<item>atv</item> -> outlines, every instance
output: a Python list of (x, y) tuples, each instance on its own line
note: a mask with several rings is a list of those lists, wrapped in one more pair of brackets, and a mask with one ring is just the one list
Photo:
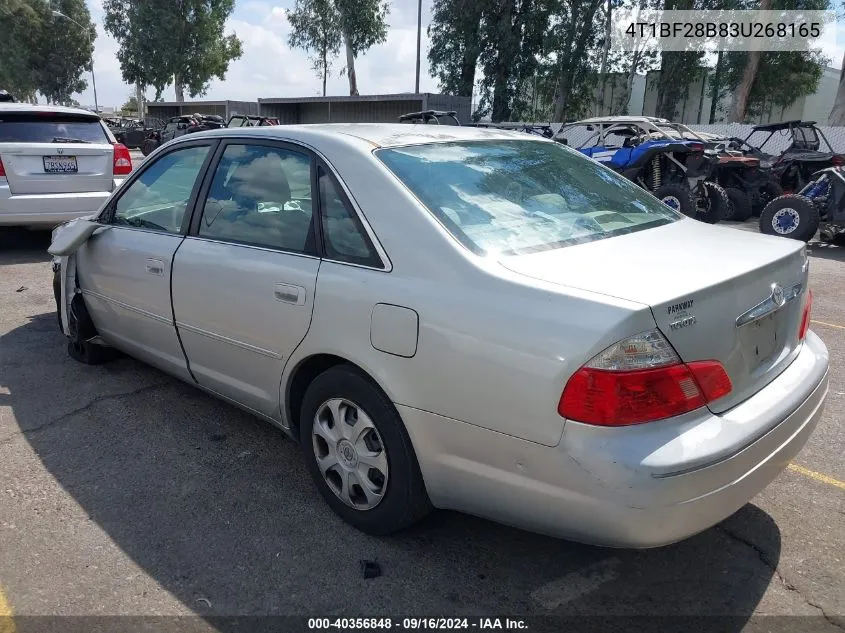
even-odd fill
[[(421, 123), (428, 124), (460, 126), (461, 124), (457, 117), (457, 111), (448, 111), (429, 110), (425, 111), (409, 113), (399, 116), (398, 121), (401, 123)], [(446, 122), (441, 124), (441, 119)]]
[[(759, 158), (763, 167), (770, 167), (783, 190), (787, 192), (794, 192), (802, 190), (818, 171), (828, 167), (845, 165), (845, 156), (835, 152), (825, 136), (813, 121), (793, 120), (779, 123), (754, 126), (743, 142), (743, 149), (749, 155)], [(762, 150), (776, 134), (781, 137), (789, 137), (789, 145), (778, 155), (768, 154)], [(820, 151), (822, 139), (826, 147), (826, 151)]]
[(129, 119), (125, 120), (121, 120), (117, 128), (111, 129), (117, 141), (123, 144), (130, 149), (140, 149), (146, 139), (153, 130), (153, 128), (147, 126), (143, 120), (134, 120)]
[(707, 179), (718, 159), (714, 154), (706, 152), (703, 141), (682, 138), (657, 124), (669, 122), (655, 117), (635, 116), (609, 116), (589, 119), (563, 125), (556, 138), (567, 145), (573, 134), (581, 136), (584, 140), (574, 146), (577, 150), (623, 175), (651, 193), (669, 206), (685, 215), (710, 224), (720, 221), (730, 212), (730, 201), (726, 192), (720, 185)]
[(725, 189), (731, 204), (727, 214), (723, 220), (744, 221), (753, 215), (758, 215), (768, 202), (784, 193), (770, 169), (763, 167), (759, 158), (748, 154), (742, 149), (744, 141), (712, 134), (694, 131), (681, 124), (658, 119), (657, 125), (680, 138), (701, 141), (705, 146), (705, 153), (717, 157), (706, 179), (717, 183)]
[(149, 133), (141, 146), (141, 150), (144, 156), (148, 155), (158, 147), (177, 137), (188, 134), (210, 129), (218, 129), (225, 126), (225, 122), (221, 116), (198, 114), (184, 115), (170, 118), (164, 127)]
[(277, 126), (281, 124), (278, 118), (259, 115), (247, 115), (235, 114), (230, 117), (226, 124), (226, 128), (237, 127), (250, 127), (273, 126)]
[(845, 167), (837, 166), (822, 169), (811, 175), (812, 179), (796, 194), (788, 194), (780, 196), (768, 204), (761, 214), (759, 223), (761, 233), (786, 237), (808, 242), (819, 229), (822, 239), (833, 240), (845, 233)]

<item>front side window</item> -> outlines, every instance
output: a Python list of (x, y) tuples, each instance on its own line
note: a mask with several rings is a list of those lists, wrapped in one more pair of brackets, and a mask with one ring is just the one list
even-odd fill
[(210, 149), (210, 146), (193, 146), (166, 153), (148, 166), (117, 200), (112, 224), (176, 233), (180, 231), (187, 206), (196, 180)]
[(515, 255), (552, 249), (646, 229), (676, 221), (683, 217), (628, 180), (561, 144), (536, 140), (497, 140), (436, 143), (377, 150), (376, 155), (417, 197), (457, 240), (477, 254)]
[(270, 146), (235, 144), (226, 147), (217, 167), (205, 202), (198, 232), (198, 236), (301, 253), (314, 254), (316, 241), (313, 221), (310, 158), (305, 154)]

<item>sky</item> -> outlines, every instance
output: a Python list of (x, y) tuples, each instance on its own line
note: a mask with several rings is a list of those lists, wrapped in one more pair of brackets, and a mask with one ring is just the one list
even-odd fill
[[(236, 0), (235, 10), (227, 22), (226, 34), (235, 32), (243, 42), (243, 56), (231, 63), (224, 80), (213, 80), (206, 95), (200, 99), (254, 101), (261, 97), (285, 97), (321, 95), (321, 80), (312, 69), (310, 60), (304, 51), (290, 48), (286, 43), (290, 28), (285, 11), (293, 6), (294, 0)], [(360, 94), (382, 94), (414, 91), (416, 44), (417, 0), (391, 0), (387, 42), (372, 48), (355, 61)], [(123, 82), (116, 54), (119, 46), (103, 29), (102, 0), (86, 0), (97, 29), (94, 58), (99, 106), (120, 107), (134, 90)], [(423, 0), (420, 91), (437, 93), (437, 81), (429, 75), (427, 56), (429, 44), (426, 28), (431, 19), (431, 0)], [(839, 22), (825, 32), (820, 42), (833, 67), (840, 68), (845, 50), (845, 22)], [(327, 95), (348, 95), (348, 80), (338, 74), (345, 64), (345, 55), (341, 54), (335, 61), (327, 85)], [(84, 106), (93, 105), (94, 101), (89, 74), (89, 88), (75, 97)], [(163, 95), (164, 100), (175, 100), (174, 89), (170, 85)], [(154, 90), (148, 89), (147, 98), (154, 99)]]
[[(293, 8), (294, 0), (236, 0), (235, 10), (228, 20), (226, 33), (237, 33), (243, 44), (243, 56), (231, 63), (224, 80), (213, 80), (206, 95), (196, 99), (219, 100), (225, 99), (253, 101), (260, 97), (287, 97), (320, 95), (322, 91), (321, 80), (313, 70), (306, 52), (288, 47), (287, 40), (290, 28), (284, 9)], [(356, 58), (356, 71), (360, 94), (382, 94), (414, 91), (416, 50), (417, 0), (391, 0), (387, 41)], [(94, 56), (94, 67), (99, 105), (120, 107), (134, 90), (123, 82), (117, 57), (118, 43), (104, 32), (102, 0), (85, 0), (97, 29)], [(426, 28), (431, 18), (431, 0), (423, 0), (420, 91), (437, 93), (437, 81), (428, 74)], [(348, 79), (338, 74), (345, 64), (345, 53), (336, 59), (327, 83), (327, 95), (348, 95)], [(88, 89), (75, 97), (82, 105), (94, 105), (90, 73), (87, 73)], [(175, 100), (174, 88), (170, 86), (163, 94), (165, 101)], [(154, 99), (154, 89), (147, 90), (147, 99)]]

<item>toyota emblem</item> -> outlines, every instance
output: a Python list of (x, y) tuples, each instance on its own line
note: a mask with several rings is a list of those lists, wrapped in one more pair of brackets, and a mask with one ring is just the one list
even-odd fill
[(776, 283), (772, 285), (772, 290), (771, 297), (774, 303), (779, 307), (785, 305), (785, 300), (783, 288), (778, 284)]

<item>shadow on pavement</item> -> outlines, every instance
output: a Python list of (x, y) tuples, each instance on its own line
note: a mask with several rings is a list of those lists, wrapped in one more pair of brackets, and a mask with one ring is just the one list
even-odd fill
[(0, 228), (0, 265), (35, 263), (43, 261), (47, 263), (51, 258), (46, 249), (50, 246), (51, 231), (47, 230), (30, 231), (25, 229), (9, 228)]
[(838, 241), (834, 243), (823, 241), (815, 241), (810, 243), (809, 248), (810, 257), (827, 259), (835, 261), (845, 261), (845, 241)]
[[(239, 630), (236, 620), (213, 620), (213, 616), (255, 615), (372, 616), (380, 614), (430, 616), (485, 615), (722, 615), (719, 631), (740, 631), (766, 591), (780, 556), (780, 530), (769, 515), (749, 504), (722, 524), (680, 544), (647, 551), (601, 549), (531, 534), (453, 512), (437, 512), (410, 531), (382, 539), (367, 537), (334, 517), (311, 483), (296, 444), (269, 425), (126, 357), (101, 367), (84, 367), (68, 359), (52, 312), (35, 316), (26, 324), (0, 337), (0, 375), (9, 392), (0, 402), (10, 406), (22, 434), (46, 470), (116, 544), (169, 593), (220, 630)], [(382, 576), (364, 580), (359, 567), (360, 559), (374, 559), (381, 565)], [(0, 443), (19, 430), (14, 425), (0, 430)]]

